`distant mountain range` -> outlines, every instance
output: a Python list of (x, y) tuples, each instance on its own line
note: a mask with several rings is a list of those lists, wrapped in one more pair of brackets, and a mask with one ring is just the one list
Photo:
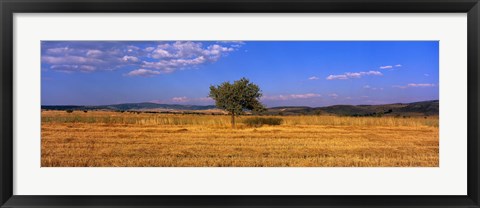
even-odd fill
[[(432, 101), (427, 101), (408, 103), (400, 103), (377, 105), (336, 105), (324, 107), (287, 106), (269, 108), (262, 114), (273, 115), (330, 115), (353, 116), (381, 116), (385, 115), (400, 116), (418, 116), (439, 115), (439, 100), (430, 100)], [(40, 107), (44, 110), (79, 110), (83, 111), (94, 110), (127, 111), (158, 112), (161, 113), (177, 112), (192, 112), (201, 113), (203, 111), (210, 113), (217, 108), (213, 105), (205, 105), (207, 106), (196, 105), (162, 104), (146, 102), (142, 103), (131, 103), (95, 106), (58, 105), (43, 105)]]
[(80, 106), (72, 105), (42, 105), (42, 109), (53, 110), (115, 110), (120, 111), (141, 110), (162, 110), (160, 109), (169, 110), (204, 110), (213, 109), (216, 107), (213, 105), (208, 105), (204, 106), (198, 105), (191, 105), (169, 104), (160, 104), (148, 102), (141, 103), (130, 103), (120, 104), (104, 105), (94, 106), (78, 105)]
[(417, 116), (439, 115), (439, 100), (430, 100), (432, 101), (427, 101), (408, 103), (400, 103), (377, 105), (336, 105), (324, 107), (318, 107), (314, 108), (310, 107), (289, 107), (291, 106), (269, 108), (266, 114), (276, 115), (274, 114), (283, 115), (295, 115), (299, 114), (304, 115), (314, 114), (321, 115), (331, 115), (354, 116), (381, 116), (385, 115), (402, 116)]

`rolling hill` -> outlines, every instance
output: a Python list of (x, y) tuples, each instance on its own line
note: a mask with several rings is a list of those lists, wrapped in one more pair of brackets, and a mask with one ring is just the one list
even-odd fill
[[(432, 101), (427, 101), (408, 103), (399, 103), (379, 105), (337, 105), (322, 107), (292, 106), (285, 106), (269, 108), (261, 114), (268, 115), (328, 115), (351, 116), (415, 116), (422, 116), (439, 115), (439, 100), (430, 100)], [(191, 112), (202, 113), (200, 112), (210, 113), (217, 108), (212, 105), (205, 105), (207, 106), (196, 105), (162, 104), (145, 102), (143, 103), (131, 103), (107, 105), (93, 106), (58, 105), (45, 105), (41, 106), (42, 110), (99, 110), (122, 111), (132, 111), (167, 112)]]
[(88, 106), (84, 106), (78, 105), (80, 106), (70, 105), (42, 105), (42, 109), (49, 110), (108, 110), (124, 111), (159, 110), (204, 110), (215, 109), (215, 106), (211, 105), (204, 106), (196, 105), (191, 105), (169, 104), (161, 104), (146, 102), (141, 103), (136, 103), (114, 104), (110, 105)]
[(366, 116), (389, 115), (399, 116), (432, 115), (439, 115), (439, 100), (433, 100), (431, 101), (426, 101), (410, 103), (401, 103), (378, 105), (337, 105), (322, 107), (313, 108), (311, 107), (290, 107), (292, 106), (269, 108), (266, 114), (275, 115), (296, 115), (300, 114), (305, 115), (315, 114), (320, 115), (330, 115), (353, 116)]

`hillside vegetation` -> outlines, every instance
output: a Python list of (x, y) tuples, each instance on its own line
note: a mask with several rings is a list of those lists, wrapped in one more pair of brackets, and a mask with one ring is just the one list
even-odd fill
[(439, 114), (439, 100), (434, 100), (432, 101), (427, 101), (404, 104), (400, 103), (380, 105), (338, 105), (323, 107), (314, 108), (308, 107), (280, 107), (270, 108), (267, 113), (271, 115), (279, 114), (280, 115), (299, 115), (297, 114), (306, 115), (329, 115), (352, 116), (356, 116), (360, 117), (365, 116), (431, 116)]
[[(291, 115), (331, 115), (344, 116), (367, 117), (392, 116), (402, 117), (405, 116), (434, 116), (439, 114), (439, 103), (437, 99), (432, 101), (427, 101), (404, 104), (400, 103), (395, 104), (375, 105), (338, 105), (316, 108), (300, 106), (289, 106), (268, 108), (268, 110), (258, 115), (278, 115), (282, 116)], [(42, 106), (42, 110), (60, 110), (83, 111), (101, 110), (106, 111), (121, 111), (157, 113), (175, 113), (206, 114), (227, 114), (227, 112), (217, 109), (212, 105), (205, 106), (191, 105), (144, 103), (131, 103), (129, 104), (123, 104), (96, 106), (63, 106), (59, 105), (55, 106)]]

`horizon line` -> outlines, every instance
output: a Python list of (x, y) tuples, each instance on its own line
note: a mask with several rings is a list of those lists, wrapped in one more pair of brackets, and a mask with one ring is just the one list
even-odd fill
[[(297, 105), (286, 105), (270, 106), (272, 107), (266, 106), (268, 108), (289, 107), (303, 107), (316, 108), (320, 107), (341, 106), (365, 106), (365, 105), (369, 106), (382, 105), (403, 104), (408, 104), (421, 102), (438, 101), (439, 103), (439, 99), (433, 99), (429, 100), (422, 100), (410, 102), (397, 102), (378, 104), (339, 104), (320, 106)], [(71, 104), (49, 105), (45, 105), (41, 104), (41, 107), (46, 106), (86, 106), (90, 107), (107, 106), (115, 105), (132, 104), (139, 104), (146, 103), (162, 105), (170, 105), (191, 106), (215, 106), (215, 104), (204, 105), (192, 104), (188, 104), (172, 103), (174, 104), (160, 103), (150, 102), (146, 101), (148, 102), (131, 102), (112, 104), (90, 105), (77, 105)]]

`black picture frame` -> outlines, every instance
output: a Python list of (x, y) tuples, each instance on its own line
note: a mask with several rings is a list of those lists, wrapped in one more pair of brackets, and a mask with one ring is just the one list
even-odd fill
[[(0, 81), (0, 114), (1, 118), (0, 139), (0, 207), (179, 207), (324, 207), (479, 207), (479, 143), (480, 129), (478, 125), (479, 113), (480, 48), (479, 35), (480, 5), (478, 0), (326, 0), (219, 0), (71, 0), (0, 0), (1, 20), (1, 43), (0, 60), (1, 66)], [(234, 196), (230, 195), (218, 196), (89, 196), (35, 196), (13, 195), (13, 119), (13, 19), (13, 13), (118, 13), (116, 12), (155, 13), (188, 13), (192, 12), (233, 13), (315, 13), (319, 12), (338, 13), (467, 13), (468, 23), (468, 157), (468, 194), (464, 196), (386, 196), (374, 196), (370, 195), (360, 196), (330, 196), (326, 195), (316, 196)]]

